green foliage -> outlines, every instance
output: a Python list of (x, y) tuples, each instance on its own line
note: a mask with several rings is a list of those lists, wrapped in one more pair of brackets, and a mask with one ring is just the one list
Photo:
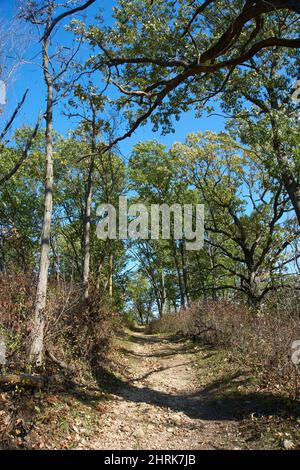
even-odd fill
[[(269, 2), (268, 8), (264, 1), (254, 6), (246, 4), (243, 0), (209, 2), (201, 8), (188, 0), (156, 0), (152, 2), (145, 0), (119, 0), (118, 4), (113, 10), (114, 21), (111, 26), (93, 25), (85, 29), (86, 38), (96, 52), (88, 61), (88, 66), (96, 67), (116, 86), (117, 92), (114, 100), (117, 110), (122, 111), (132, 127), (141, 117), (150, 117), (156, 131), (160, 125), (164, 133), (173, 129), (173, 119), (179, 119), (182, 112), (195, 107), (200, 115), (205, 108), (211, 106), (210, 99), (226, 88), (227, 83), (231, 77), (248, 70), (255, 82), (255, 77), (251, 68), (252, 58), (263, 57), (264, 51), (273, 51), (272, 48), (263, 47), (263, 41), (274, 37), (282, 40), (298, 38), (299, 26), (297, 19), (296, 8), (285, 8), (277, 2)], [(276, 49), (276, 54), (297, 60), (298, 52), (290, 43), (291, 50)], [(82, 33), (84, 26), (78, 28), (78, 24), (73, 28), (77, 34)], [(241, 107), (242, 101), (239, 94), (238, 100)], [(246, 10), (250, 13), (246, 20)], [(141, 123), (146, 121), (142, 118)]]

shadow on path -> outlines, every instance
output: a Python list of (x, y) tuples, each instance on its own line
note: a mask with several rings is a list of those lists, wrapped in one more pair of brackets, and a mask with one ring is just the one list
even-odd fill
[(170, 350), (170, 348), (162, 349), (158, 352), (150, 353), (138, 353), (129, 349), (125, 348), (120, 348), (120, 350), (123, 354), (139, 358), (163, 358), (168, 357), (175, 356), (179, 354), (183, 355), (184, 354), (190, 354), (194, 352), (191, 348), (187, 347), (187, 348), (183, 347), (182, 348), (174, 349)]
[[(238, 371), (234, 374), (230, 374), (219, 380), (212, 381), (209, 385), (192, 393), (174, 394), (156, 390), (148, 387), (136, 387), (134, 382), (143, 380), (151, 375), (173, 367), (183, 366), (190, 363), (183, 363), (168, 367), (162, 367), (151, 370), (137, 379), (130, 381), (126, 381), (117, 377), (104, 367), (93, 367), (93, 374), (100, 388), (105, 391), (116, 395), (134, 403), (145, 403), (171, 409), (176, 412), (182, 412), (192, 419), (209, 420), (238, 420), (253, 413), (259, 416), (276, 415), (287, 416), (286, 400), (279, 396), (269, 393), (245, 393), (237, 390), (239, 385), (244, 385), (251, 379), (245, 378), (244, 373)], [(146, 336), (131, 336), (131, 341), (143, 345), (161, 342), (161, 338), (154, 337)], [(161, 357), (184, 353), (181, 349), (173, 349), (169, 353), (163, 352)], [(294, 409), (289, 410), (288, 416), (300, 416), (300, 408), (295, 406)], [(157, 354), (137, 354), (131, 351), (136, 356), (153, 357)], [(185, 351), (191, 353), (194, 351)]]

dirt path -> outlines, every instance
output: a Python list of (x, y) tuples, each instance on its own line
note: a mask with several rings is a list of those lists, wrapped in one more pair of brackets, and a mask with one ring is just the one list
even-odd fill
[(224, 418), (220, 419), (212, 406), (208, 404), (196, 378), (199, 373), (199, 355), (202, 349), (179, 342), (170, 342), (160, 337), (147, 335), (138, 332), (133, 334), (120, 344), (121, 360), (128, 380), (120, 383), (100, 420), (99, 433), (93, 447), (97, 449), (180, 449), (184, 450), (193, 449), (207, 449), (238, 448), (239, 444), (236, 421)]

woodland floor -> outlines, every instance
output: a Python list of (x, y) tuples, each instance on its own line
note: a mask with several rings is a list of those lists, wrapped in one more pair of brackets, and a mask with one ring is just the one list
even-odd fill
[(202, 449), (241, 449), (282, 448), (285, 441), (292, 442), (295, 447), (299, 444), (299, 423), (298, 412), (286, 411), (286, 404), (278, 396), (261, 391), (253, 374), (233, 361), (227, 353), (188, 341), (155, 335), (146, 335), (142, 330), (130, 333), (118, 342), (119, 361), (121, 365), (123, 379), (116, 381), (116, 377), (107, 377), (106, 387), (111, 394), (108, 404), (99, 421), (99, 433), (90, 447), (97, 449), (171, 449), (175, 450)]
[[(54, 388), (40, 394), (21, 394), (18, 399), (22, 406), (15, 420), (14, 430), (10, 435), (9, 448), (42, 449), (94, 449), (121, 450), (142, 449), (146, 450), (241, 449), (265, 449), (300, 448), (300, 413), (298, 404), (262, 387), (256, 375), (241, 363), (229, 352), (212, 348), (207, 345), (161, 335), (147, 335), (141, 330), (123, 333), (115, 341), (115, 346), (110, 363), (93, 371), (89, 379), (71, 380), (67, 386)], [(0, 425), (6, 421), (11, 408), (8, 394), (0, 393)]]

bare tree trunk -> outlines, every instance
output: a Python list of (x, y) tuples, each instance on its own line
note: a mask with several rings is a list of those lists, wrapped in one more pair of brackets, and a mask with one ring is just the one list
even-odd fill
[(109, 286), (109, 298), (112, 299), (113, 295), (113, 255), (111, 252), (109, 255), (109, 278), (108, 282)]
[[(83, 263), (83, 278), (84, 300), (88, 302), (89, 294), (90, 268), (90, 239), (91, 217), (92, 191), (93, 178), (94, 166), (94, 156), (92, 156), (90, 161), (88, 177), (86, 191), (85, 210), (84, 221), (84, 235), (83, 246), (84, 250)], [(94, 149), (91, 151), (94, 152)]]
[(49, 69), (49, 63), (48, 50), (49, 42), (47, 38), (43, 43), (43, 63), (44, 77), (47, 88), (46, 132), (46, 161), (45, 184), (45, 191), (44, 212), (42, 229), (40, 259), (38, 280), (35, 303), (34, 322), (32, 333), (32, 339), (30, 351), (30, 362), (36, 366), (41, 366), (43, 359), (44, 337), (45, 314), (48, 278), (49, 256), (52, 210), (53, 173), (53, 139), (52, 135), (53, 131), (53, 85)]
[(259, 303), (259, 291), (258, 293), (259, 288), (256, 276), (256, 274), (252, 269), (248, 269), (249, 272), (248, 275), (247, 298), (247, 302), (249, 307), (253, 309), (257, 308), (257, 307)]
[(167, 297), (165, 283), (165, 277), (163, 269), (162, 268), (161, 277), (161, 282), (162, 286), (161, 290), (162, 292), (161, 305), (161, 315), (162, 317), (165, 313), (165, 310)]
[(97, 282), (96, 286), (98, 291), (100, 290), (100, 281), (102, 268), (103, 266), (102, 261), (101, 261), (98, 266), (97, 273)]
[(95, 165), (96, 139), (97, 130), (96, 129), (96, 111), (93, 105), (92, 101), (90, 101), (92, 111), (91, 138), (91, 155), (89, 165), (85, 196), (84, 218), (83, 235), (83, 278), (84, 300), (87, 302), (89, 298), (90, 276), (90, 263), (91, 243), (90, 239), (91, 223), (91, 208), (92, 202), (93, 180)]
[(4, 337), (0, 331), (0, 368), (5, 367), (7, 359), (6, 358), (6, 342)]
[(172, 243), (172, 248), (175, 265), (177, 273), (179, 290), (180, 300), (180, 304), (182, 308), (185, 308), (186, 306), (184, 290), (182, 279), (181, 271), (178, 260), (177, 256), (177, 252), (176, 243), (174, 240), (170, 243)]
[[(211, 246), (212, 245), (208, 244), (209, 256), (211, 269), (212, 275), (212, 300), (217, 300), (216, 281), (215, 261), (215, 257)], [(205, 300), (207, 300), (207, 293), (206, 296)]]
[(185, 299), (185, 304), (188, 305), (189, 303), (189, 290), (188, 273), (186, 255), (185, 245), (185, 241), (181, 239), (180, 243), (181, 261), (182, 265), (183, 283)]

